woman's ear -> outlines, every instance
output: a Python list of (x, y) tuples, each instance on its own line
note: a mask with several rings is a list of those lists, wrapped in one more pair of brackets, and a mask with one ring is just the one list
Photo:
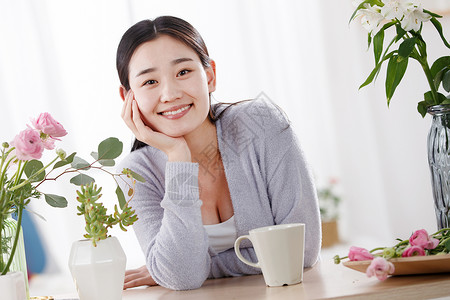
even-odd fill
[(122, 84), (119, 89), (120, 97), (121, 97), (123, 101), (125, 101), (125, 97), (127, 93), (127, 90), (126, 89)]
[(208, 83), (208, 89), (209, 93), (214, 92), (216, 88), (216, 65), (214, 60), (210, 60), (210, 67), (209, 67), (205, 69), (207, 77)]

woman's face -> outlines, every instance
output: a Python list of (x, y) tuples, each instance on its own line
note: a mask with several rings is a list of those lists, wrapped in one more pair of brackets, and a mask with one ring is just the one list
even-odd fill
[(183, 136), (193, 131), (206, 121), (209, 110), (209, 93), (215, 91), (215, 71), (212, 67), (204, 68), (197, 53), (192, 49), (176, 39), (166, 35), (162, 35), (154, 40), (144, 43), (137, 48), (131, 58), (129, 66), (129, 77), (130, 87), (138, 104), (143, 121), (154, 130), (173, 137)]

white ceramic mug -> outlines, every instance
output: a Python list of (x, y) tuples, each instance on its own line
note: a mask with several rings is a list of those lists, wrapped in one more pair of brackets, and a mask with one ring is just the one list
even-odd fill
[[(266, 285), (271, 286), (280, 286), (297, 284), (303, 281), (304, 248), (305, 224), (298, 223), (292, 224), (283, 224), (257, 228), (249, 231), (249, 235), (240, 236), (235, 242), (235, 250), (236, 254), (241, 261), (249, 265), (257, 268), (261, 268)], [(239, 247), (241, 243), (244, 239), (248, 239), (252, 242), (258, 261), (255, 263), (249, 261), (242, 256)]]

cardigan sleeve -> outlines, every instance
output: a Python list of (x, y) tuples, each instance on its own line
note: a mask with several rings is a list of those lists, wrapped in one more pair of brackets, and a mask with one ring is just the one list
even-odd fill
[(321, 228), (320, 215), (317, 195), (316, 190), (312, 176), (296, 137), (292, 130), (291, 126), (283, 128), (278, 134), (272, 136), (266, 143), (267, 179), (268, 194), (271, 201), (273, 215), (275, 224), (300, 223), (305, 223), (305, 246), (304, 267), (312, 267), (318, 259), (321, 243)]
[[(206, 233), (203, 228), (200, 208), (203, 203), (199, 200), (198, 181), (198, 164), (193, 163), (173, 162), (165, 162), (165, 180), (154, 174), (141, 162), (133, 164), (128, 164), (127, 167), (144, 176), (148, 182), (136, 184), (134, 199), (130, 202), (132, 207), (136, 212), (139, 219), (133, 227), (146, 259), (146, 265), (152, 278), (160, 285), (175, 290), (183, 290), (199, 288), (207, 278), (210, 271), (210, 257), (208, 251), (208, 242)], [(163, 181), (164, 189), (160, 186)]]

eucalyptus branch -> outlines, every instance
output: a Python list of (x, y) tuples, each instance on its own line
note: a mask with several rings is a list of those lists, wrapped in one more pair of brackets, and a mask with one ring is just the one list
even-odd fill
[(13, 187), (8, 190), (13, 191), (22, 187), (27, 184), (31, 182), (31, 178), (32, 179), (43, 172), (54, 163), (57, 161), (59, 157), (57, 157), (54, 159), (48, 164), (42, 168), (32, 175), (26, 180), (20, 184)]

